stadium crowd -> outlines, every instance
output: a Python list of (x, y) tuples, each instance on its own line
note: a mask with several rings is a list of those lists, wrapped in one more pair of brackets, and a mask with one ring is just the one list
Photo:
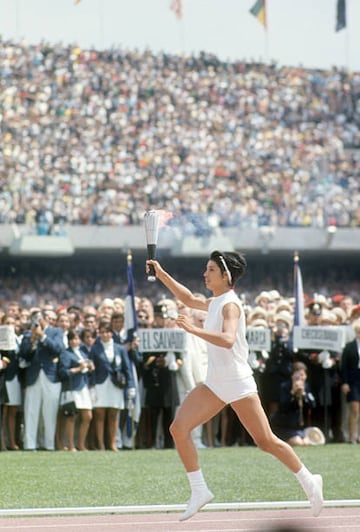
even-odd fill
[[(144, 211), (154, 207), (178, 214), (171, 223), (179, 223), (184, 231), (203, 236), (218, 227), (257, 227), (262, 225), (299, 227), (360, 226), (359, 190), (360, 150), (360, 74), (336, 69), (320, 70), (240, 62), (225, 62), (205, 53), (189, 57), (116, 49), (99, 51), (42, 42), (37, 46), (0, 40), (0, 223), (28, 224), (42, 234), (64, 232), (68, 224), (134, 225), (142, 222)], [(0, 400), (2, 404), (1, 449), (116, 449), (135, 445), (129, 434), (129, 414), (137, 448), (173, 446), (167, 430), (177, 407), (191, 387), (204, 380), (206, 349), (188, 337), (183, 352), (144, 352), (138, 339), (125, 338), (125, 286), (122, 279), (102, 279), (85, 275), (45, 276), (40, 272), (32, 277), (15, 274), (4, 277), (0, 291), (1, 322), (6, 331), (0, 353)], [(243, 300), (248, 326), (270, 331), (269, 349), (250, 348), (249, 361), (255, 374), (262, 400), (270, 419), (281, 410), (281, 391), (296, 371), (306, 376), (313, 398), (302, 424), (317, 424), (328, 442), (357, 441), (356, 416), (347, 408), (341, 350), (312, 349), (304, 351), (293, 349), (291, 333), (294, 320), (294, 299), (274, 289), (257, 293), (252, 285)], [(307, 323), (316, 326), (341, 326), (347, 346), (354, 339), (360, 312), (357, 282), (344, 295), (335, 286), (305, 302)], [(177, 313), (190, 311), (145, 285), (139, 287), (136, 305), (139, 328), (173, 328)], [(251, 443), (226, 407), (217, 420), (193, 434), (197, 447)], [(78, 415), (64, 415), (62, 393), (72, 391)], [(195, 313), (192, 318), (201, 324), (205, 317)], [(200, 366), (195, 364), (195, 354), (202, 353)]]
[[(73, 450), (135, 448), (171, 448), (173, 444), (168, 430), (177, 408), (189, 390), (205, 379), (207, 361), (206, 344), (187, 333), (181, 349), (151, 350), (141, 343), (141, 329), (165, 329), (173, 332), (177, 315), (186, 312), (200, 327), (206, 317), (206, 312), (191, 311), (178, 301), (167, 297), (156, 300), (135, 296), (138, 335), (130, 338), (127, 332), (129, 309), (126, 305), (126, 298), (105, 298), (97, 305), (72, 306), (45, 304), (40, 307), (26, 307), (10, 300), (3, 305), (0, 322), (2, 327), (0, 358), (0, 398), (2, 405), (1, 442), (2, 450), (69, 449)], [(348, 377), (343, 356), (360, 338), (360, 304), (347, 294), (335, 294), (332, 298), (321, 295), (304, 299), (305, 324), (318, 327), (339, 326), (344, 334), (341, 348), (296, 348), (292, 338), (295, 298), (282, 296), (277, 289), (257, 293), (253, 303), (243, 301), (248, 330), (268, 331), (268, 344), (249, 339), (249, 363), (253, 370), (264, 407), (276, 430), (280, 418), (279, 435), (292, 429), (297, 437), (305, 428), (315, 426), (322, 439), (314, 443), (356, 441), (360, 436), (358, 429), (358, 412), (353, 412), (349, 405), (359, 404), (359, 399), (349, 399)], [(194, 441), (199, 448), (219, 446), (253, 444), (248, 435), (235, 419), (230, 408), (226, 406), (219, 416), (194, 433)], [(300, 426), (298, 410), (292, 412), (289, 420), (282, 410), (282, 391), (288, 387), (293, 375), (301, 372), (307, 377), (306, 392), (311, 399), (310, 406), (302, 412)], [(62, 409), (64, 392), (73, 391), (77, 412), (69, 415)], [(114, 382), (115, 369), (121, 371), (125, 380), (119, 388)], [(303, 438), (301, 444), (309, 444), (307, 438)]]
[(0, 44), (0, 113), (1, 135), (0, 164), (0, 223), (23, 223), (40, 227), (41, 232), (60, 231), (68, 224), (126, 225), (140, 223), (144, 211), (154, 207), (177, 213), (176, 221), (191, 232), (202, 235), (217, 226), (257, 227), (261, 225), (326, 227), (330, 225), (357, 227), (360, 223), (359, 195), (360, 141), (360, 73), (336, 69), (320, 70), (241, 62), (225, 62), (205, 53), (186, 57), (157, 53), (111, 49), (99, 51), (42, 42), (36, 46), (2, 40)]

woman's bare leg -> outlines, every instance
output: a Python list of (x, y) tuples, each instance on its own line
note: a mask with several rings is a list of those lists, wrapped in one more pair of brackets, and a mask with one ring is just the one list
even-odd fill
[(62, 413), (60, 408), (57, 414), (57, 422), (55, 439), (56, 445), (56, 449), (59, 450), (67, 450), (67, 445), (66, 447), (64, 442), (65, 432), (65, 417)]
[(207, 486), (198, 462), (198, 453), (191, 437), (191, 431), (196, 427), (205, 423), (210, 419), (224, 407), (224, 403), (204, 385), (199, 385), (188, 394), (180, 407), (170, 428), (170, 431), (174, 439), (177, 450), (186, 470), (191, 489), (191, 496), (185, 512), (180, 518), (181, 521), (187, 520), (194, 515), (206, 504), (212, 500), (214, 496)]
[(0, 417), (2, 422), (1, 427), (1, 450), (3, 451), (7, 450), (6, 437), (6, 428), (8, 416), (8, 405), (3, 404), (5, 405), (0, 405), (1, 410), (1, 415)]
[(285, 442), (274, 435), (270, 427), (268, 419), (263, 409), (259, 398), (257, 394), (253, 394), (245, 398), (232, 403), (231, 405), (241, 422), (245, 427), (253, 439), (256, 445), (261, 449), (273, 455), (277, 458), (293, 472), (296, 473), (301, 469), (302, 465), (300, 460), (292, 448)]
[(80, 420), (78, 432), (78, 448), (83, 451), (87, 450), (86, 444), (86, 440), (90, 424), (92, 417), (92, 411), (88, 409), (82, 409), (79, 411), (80, 419)]
[(294, 473), (308, 497), (312, 508), (313, 515), (318, 517), (323, 506), (322, 483), (322, 477), (319, 475), (312, 475), (302, 463), (292, 448), (285, 442), (274, 435), (270, 427), (268, 419), (263, 409), (259, 398), (257, 394), (253, 394), (245, 398), (237, 401), (231, 404), (239, 419), (252, 437), (257, 446), (264, 451), (273, 455)]
[(18, 409), (18, 407), (16, 406), (10, 405), (12, 406), (8, 406), (8, 431), (9, 445), (10, 449), (15, 450), (19, 450), (19, 447), (16, 442), (16, 417)]
[(359, 407), (360, 403), (356, 401), (351, 401), (350, 404), (349, 426), (349, 438), (350, 442), (356, 442), (357, 440), (357, 429), (359, 414)]
[(182, 461), (187, 472), (197, 471), (199, 467), (197, 451), (191, 437), (191, 431), (199, 425), (205, 423), (220, 411), (224, 407), (224, 403), (214, 394), (210, 390), (206, 385), (201, 384), (193, 389), (186, 397), (178, 410), (174, 420), (170, 427), (170, 431), (173, 437), (177, 451)]
[(119, 452), (118, 451), (116, 443), (117, 435), (119, 425), (118, 420), (118, 416), (119, 410), (115, 408), (109, 408), (107, 414), (108, 433), (109, 445), (110, 449), (115, 452)]
[(75, 427), (76, 415), (72, 416), (67, 416), (65, 419), (65, 431), (68, 443), (69, 449), (71, 451), (76, 451), (76, 449), (74, 439), (74, 433)]
[(98, 449), (101, 450), (105, 450), (104, 435), (105, 413), (105, 408), (96, 408), (94, 409), (95, 431)]

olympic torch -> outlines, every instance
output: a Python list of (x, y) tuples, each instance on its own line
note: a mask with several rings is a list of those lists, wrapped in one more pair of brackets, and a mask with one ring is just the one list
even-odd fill
[[(147, 245), (147, 249), (148, 259), (152, 260), (156, 258), (156, 248), (158, 239), (159, 223), (160, 216), (159, 211), (153, 210), (145, 212), (144, 219), (145, 232)], [(148, 281), (153, 282), (156, 280), (156, 276), (154, 268), (151, 265), (148, 276)]]

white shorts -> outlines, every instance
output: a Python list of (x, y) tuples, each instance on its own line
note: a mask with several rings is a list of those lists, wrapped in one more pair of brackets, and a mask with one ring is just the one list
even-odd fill
[(250, 376), (240, 379), (215, 381), (213, 380), (210, 382), (206, 380), (204, 384), (220, 399), (227, 404), (231, 403), (244, 398), (254, 393), (257, 393), (257, 386), (254, 378), (251, 374)]

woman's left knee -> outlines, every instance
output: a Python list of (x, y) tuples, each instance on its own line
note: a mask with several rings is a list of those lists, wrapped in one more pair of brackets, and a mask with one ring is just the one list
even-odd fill
[(180, 425), (176, 419), (171, 423), (171, 424), (169, 428), (170, 433), (174, 438), (178, 437), (176, 436), (181, 433), (181, 429)]
[(263, 437), (262, 437), (255, 441), (256, 445), (263, 451), (265, 452), (272, 453), (272, 452), (276, 445), (278, 440), (272, 435), (268, 435)]
[(169, 428), (170, 433), (174, 439), (184, 438), (187, 437), (190, 432), (186, 426), (177, 419), (175, 419), (171, 424)]

